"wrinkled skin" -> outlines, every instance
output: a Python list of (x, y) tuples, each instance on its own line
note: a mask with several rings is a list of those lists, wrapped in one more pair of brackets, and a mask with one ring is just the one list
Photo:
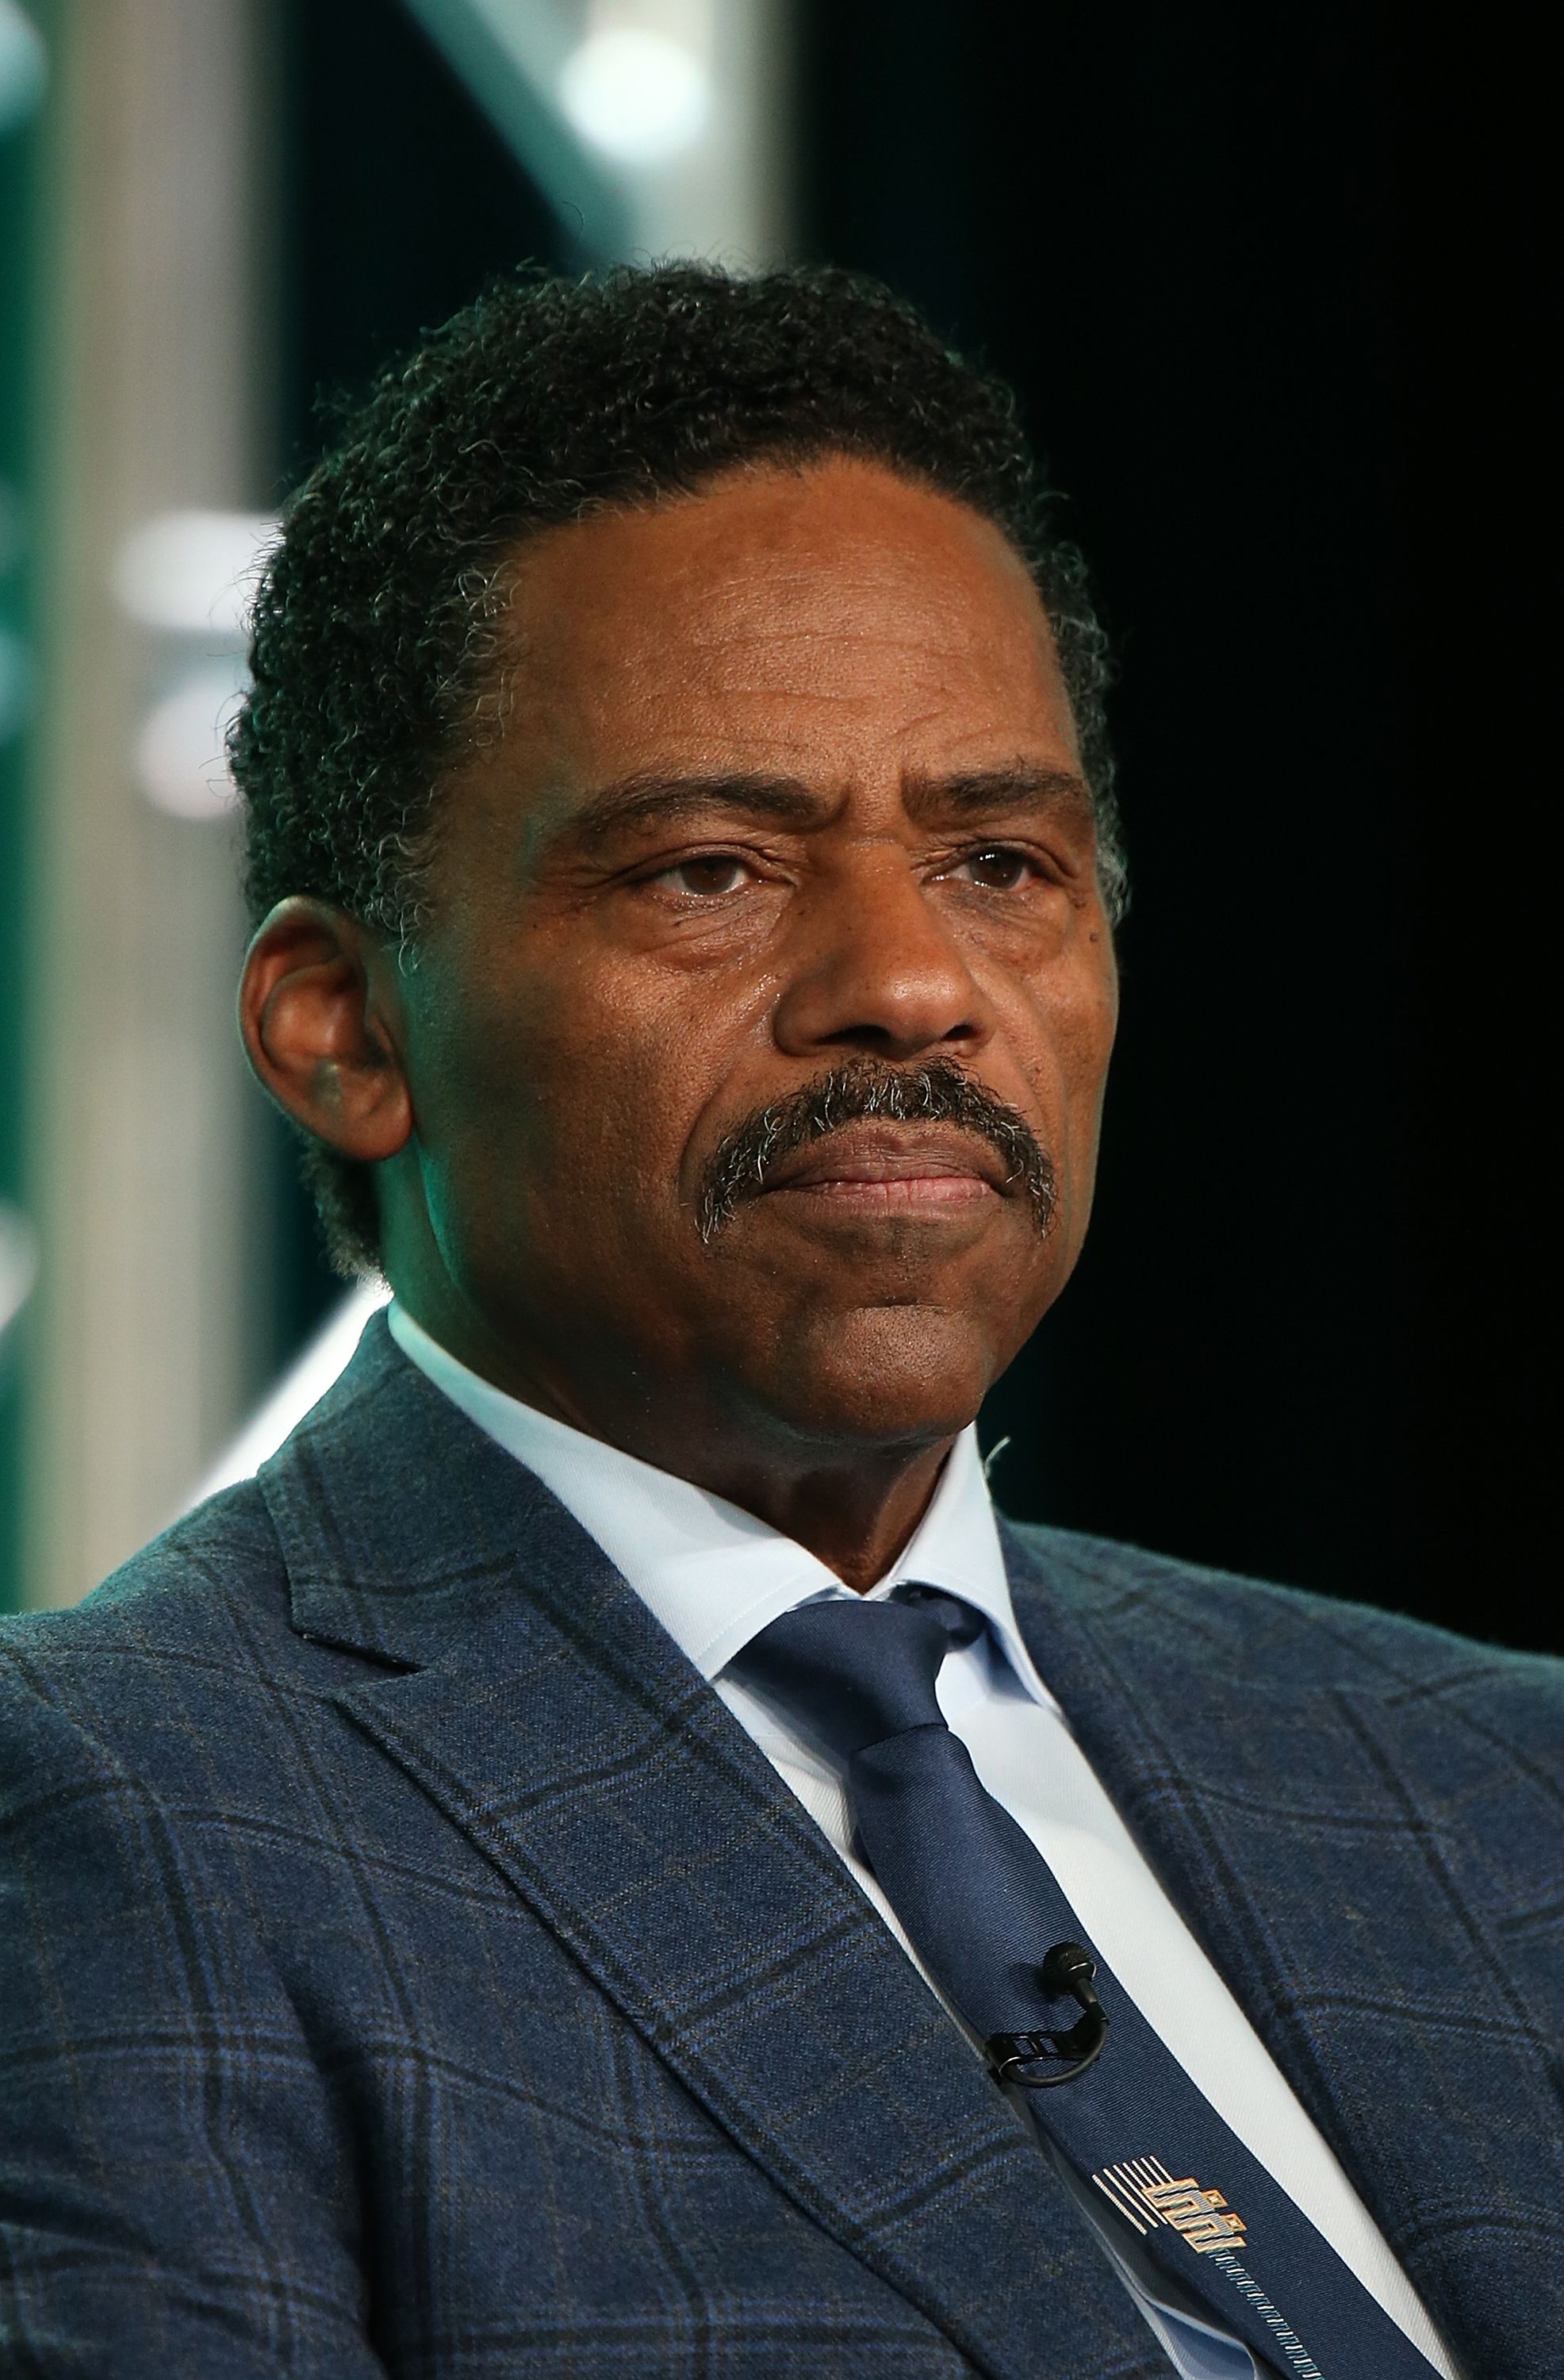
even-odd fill
[[(252, 1063), (286, 1111), (346, 1154), (377, 1162), (387, 1274), (409, 1311), (465, 1364), (545, 1411), (725, 1495), (809, 1545), (855, 1586), (873, 1582), (917, 1523), (947, 1449), (1068, 1279), (1087, 1225), (1117, 980), (1073, 727), (1046, 618), (1024, 567), (998, 530), (958, 504), (864, 463), (835, 460), (805, 469), (755, 468), (649, 510), (612, 512), (530, 540), (516, 558), (503, 734), (479, 738), (443, 787), (427, 931), (409, 971), (358, 924), (302, 897), (280, 904), (251, 945), (240, 1012)], [(1054, 1168), (1057, 1207), (1045, 1233), (984, 1140), (947, 1127), (859, 1123), (798, 1151), (708, 1240), (699, 1231), (699, 1187), (721, 1138), (770, 1103), (855, 1059), (908, 1067), (950, 1059), (1024, 1118)]]

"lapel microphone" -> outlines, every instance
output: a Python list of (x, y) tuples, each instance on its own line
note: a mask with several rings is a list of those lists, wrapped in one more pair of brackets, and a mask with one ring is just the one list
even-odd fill
[[(1097, 1965), (1082, 1944), (1061, 1941), (1048, 1951), (1037, 1973), (1045, 1989), (1055, 1994), (1069, 1994), (1084, 2012), (1070, 2029), (991, 2034), (983, 2044), (998, 2081), (1033, 2091), (1054, 2087), (1073, 2081), (1095, 2062), (1108, 2038), (1109, 2020), (1093, 1987)], [(1056, 2071), (1036, 2071), (1042, 2061), (1054, 2061)]]

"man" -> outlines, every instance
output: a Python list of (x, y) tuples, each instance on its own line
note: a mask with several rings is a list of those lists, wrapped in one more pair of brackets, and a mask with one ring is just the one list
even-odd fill
[(830, 272), (740, 280), (685, 268), (499, 288), (389, 378), (297, 497), (259, 600), (253, 692), (236, 740), (256, 917), (240, 1016), (257, 1074), (298, 1127), (335, 1252), (395, 1291), (346, 1377), (269, 1466), (159, 1539), (79, 1610), (5, 1632), (1, 2333), (11, 2370), (43, 2374), (1058, 2375), (1058, 2380), (1543, 2374), (1560, 2344), (1560, 1670), (1068, 1533), (995, 1524), (971, 1430), (980, 1400), (1065, 1283), (1085, 1233), (1117, 993), (1112, 926), (1123, 892), (1101, 725), (1102, 650), (1077, 564), (1054, 540), (1011, 405), (880, 289)]

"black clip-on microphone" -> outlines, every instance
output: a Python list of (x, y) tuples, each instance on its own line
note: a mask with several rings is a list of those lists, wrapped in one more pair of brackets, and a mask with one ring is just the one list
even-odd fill
[[(1044, 1988), (1053, 1994), (1068, 1993), (1084, 2011), (1079, 2021), (1066, 2031), (1037, 2031), (989, 2035), (983, 2045), (998, 2082), (1031, 2090), (1050, 2088), (1075, 2079), (1096, 2061), (1106, 2043), (1109, 2022), (1092, 1985), (1097, 1965), (1087, 1950), (1079, 1943), (1062, 1942), (1049, 1949), (1038, 1972)], [(1070, 2061), (1052, 2072), (1037, 2073), (1026, 2070), (1042, 2059)]]

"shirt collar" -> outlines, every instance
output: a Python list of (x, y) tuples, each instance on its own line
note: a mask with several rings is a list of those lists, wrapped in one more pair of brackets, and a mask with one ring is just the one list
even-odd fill
[[(436, 1342), (399, 1304), (392, 1304), (387, 1325), (401, 1350), (476, 1426), (534, 1473), (590, 1535), (701, 1673), (712, 1682), (758, 1631), (783, 1612), (816, 1596), (851, 1592), (816, 1555), (739, 1507), (529, 1407), (470, 1371)], [(983, 1613), (1024, 1691), (1041, 1705), (1057, 1707), (1036, 1670), (1016, 1626), (995, 1518), (973, 1427), (954, 1442), (927, 1511), (894, 1566), (870, 1592), (877, 1600), (911, 1579), (956, 1594)]]

